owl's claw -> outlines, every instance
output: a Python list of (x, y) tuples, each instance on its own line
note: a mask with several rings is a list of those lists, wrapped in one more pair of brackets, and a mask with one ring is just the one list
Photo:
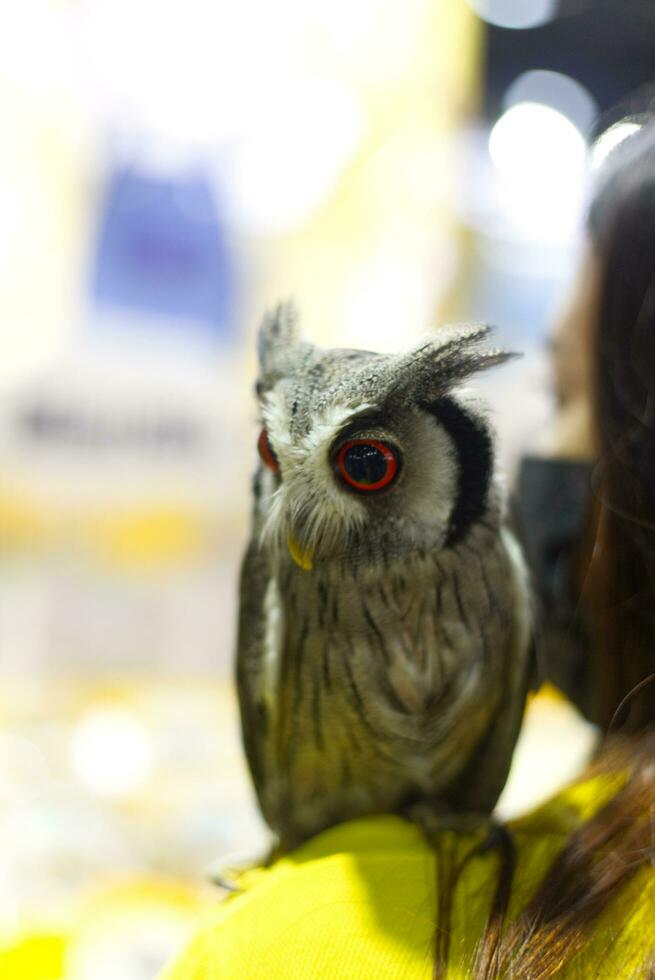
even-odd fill
[(413, 805), (405, 811), (406, 818), (421, 827), (423, 831), (431, 836), (445, 832), (449, 832), (467, 836), (475, 836), (481, 838), (480, 848), (483, 853), (494, 848), (504, 837), (507, 832), (503, 824), (488, 813), (450, 811), (425, 803)]
[(209, 866), (206, 873), (207, 880), (212, 884), (230, 893), (238, 893), (243, 890), (240, 881), (241, 877), (249, 872), (259, 868), (271, 866), (276, 857), (276, 848), (272, 847), (268, 852), (236, 852), (219, 859)]

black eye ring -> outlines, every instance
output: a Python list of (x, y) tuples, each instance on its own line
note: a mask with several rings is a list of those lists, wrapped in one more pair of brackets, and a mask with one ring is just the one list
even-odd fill
[(389, 444), (372, 438), (359, 438), (346, 441), (340, 448), (337, 454), (335, 464), (338, 477), (350, 489), (363, 493), (375, 492), (386, 488), (391, 485), (397, 476), (400, 468), (400, 456), (397, 450)]

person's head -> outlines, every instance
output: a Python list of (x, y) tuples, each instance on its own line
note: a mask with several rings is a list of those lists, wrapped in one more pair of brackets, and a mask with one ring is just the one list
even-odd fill
[[(598, 172), (587, 214), (587, 243), (567, 306), (555, 331), (553, 350), (556, 393), (561, 404), (583, 397), (592, 398), (595, 424), (600, 433), (610, 416), (626, 410), (634, 412), (635, 399), (644, 399), (653, 384), (655, 333), (647, 325), (655, 323), (655, 118), (613, 150)], [(619, 385), (631, 408), (623, 401), (614, 410), (600, 397), (602, 381), (609, 381), (608, 395)], [(643, 354), (644, 363), (632, 363)], [(607, 376), (601, 367), (610, 370)], [(630, 375), (636, 365), (637, 373)]]
[[(594, 716), (604, 728), (624, 726), (636, 731), (655, 723), (655, 683), (634, 689), (655, 670), (655, 122), (651, 122), (616, 148), (601, 169), (588, 213), (588, 246), (569, 309), (555, 337), (554, 354), (557, 394), (566, 411), (577, 403), (586, 408), (590, 420), (588, 450), (595, 463), (593, 516), (578, 585), (590, 628)], [(634, 691), (618, 717), (614, 711)]]
[[(587, 533), (581, 537), (575, 584), (589, 634), (590, 669), (586, 673), (591, 690), (585, 704), (606, 732), (621, 728), (631, 733), (605, 739), (595, 762), (598, 773), (627, 776), (625, 784), (610, 803), (568, 837), (566, 845), (522, 913), (506, 925), (493, 907), (481, 949), (494, 951), (483, 968), (477, 962), (472, 974), (478, 980), (507, 976), (556, 977), (567, 971), (598, 925), (603, 912), (612, 901), (617, 935), (631, 912), (621, 905), (628, 881), (655, 859), (651, 817), (655, 809), (655, 770), (652, 763), (655, 746), (655, 684), (645, 680), (655, 673), (655, 125), (654, 121), (616, 148), (599, 174), (588, 215), (588, 243), (570, 301), (553, 340), (555, 386), (560, 409), (574, 424), (566, 429), (566, 455), (591, 461), (593, 493)], [(655, 952), (650, 935), (643, 934), (644, 949), (634, 949), (644, 965), (644, 976), (655, 977)], [(607, 935), (608, 950), (615, 936)]]

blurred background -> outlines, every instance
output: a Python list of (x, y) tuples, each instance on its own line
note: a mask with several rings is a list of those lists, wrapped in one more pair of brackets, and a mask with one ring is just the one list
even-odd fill
[[(502, 462), (510, 478), (517, 456), (547, 422), (551, 402), (544, 350), (547, 333), (575, 268), (588, 175), (612, 143), (630, 130), (655, 74), (655, 9), (649, 0), (336, 0), (328, 4), (255, 0), (20, 0), (0, 12), (0, 977), (45, 980), (150, 980), (183, 940), (201, 908), (218, 898), (204, 878), (210, 862), (266, 846), (241, 757), (232, 675), (238, 562), (248, 532), (249, 478), (255, 463), (254, 334), (264, 307), (292, 295), (300, 306), (307, 334), (318, 343), (395, 350), (444, 321), (483, 319), (496, 324), (499, 342), (525, 352), (523, 360), (483, 380), (500, 432)], [(579, 765), (594, 737), (569, 709), (541, 697), (532, 707), (503, 806), (511, 814), (547, 793)], [(589, 152), (597, 135), (614, 123), (613, 132)]]

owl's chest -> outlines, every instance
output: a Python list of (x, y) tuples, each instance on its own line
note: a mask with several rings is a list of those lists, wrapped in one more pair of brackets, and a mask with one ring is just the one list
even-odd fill
[(394, 570), (377, 579), (359, 579), (355, 576), (329, 577), (321, 573), (271, 580), (266, 592), (261, 680), (267, 722), (260, 730), (258, 796), (269, 824), (290, 840), (301, 839), (334, 822), (364, 813), (393, 810), (417, 793), (434, 800), (458, 776), (489, 728), (499, 705), (513, 616), (505, 555), (492, 544), (469, 552), (465, 563), (455, 553)]
[(278, 589), (279, 605), (273, 612), (277, 632), (269, 652), (272, 658), (269, 664), (270, 703), (275, 706), (278, 751), (285, 755), (287, 745), (311, 741), (323, 752), (331, 736), (344, 739), (362, 732), (407, 744), (411, 757), (442, 740), (462, 723), (474, 724), (483, 689), (493, 688), (502, 629), (500, 609), (492, 607), (481, 577), (428, 560), (410, 569), (400, 569), (376, 580), (359, 581), (355, 578), (337, 580), (320, 575), (300, 577), (294, 588)]

